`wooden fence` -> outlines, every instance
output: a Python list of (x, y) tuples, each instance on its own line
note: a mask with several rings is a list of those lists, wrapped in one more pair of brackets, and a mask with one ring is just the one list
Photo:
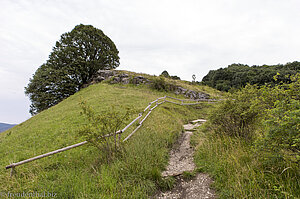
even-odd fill
[[(155, 108), (164, 103), (167, 102), (179, 105), (195, 105), (199, 104), (204, 101), (208, 101), (210, 102), (214, 101), (216, 100), (210, 100), (212, 99), (204, 100), (179, 99), (167, 96), (162, 97), (158, 98), (157, 99), (149, 103), (149, 104), (144, 110), (141, 114), (140, 112), (138, 116), (124, 128), (114, 133), (104, 135), (103, 138), (105, 137), (109, 137), (119, 135), (119, 142), (121, 139), (121, 134), (125, 132), (128, 128), (138, 121), (138, 126), (122, 141), (124, 142), (128, 140), (142, 125), (143, 123), (148, 117)], [(49, 156), (55, 154), (68, 150), (84, 145), (88, 143), (88, 141), (84, 141), (79, 143), (62, 148), (54, 151), (50, 152), (34, 157), (15, 163), (9, 164), (11, 165), (6, 166), (6, 170), (7, 169), (11, 168), (11, 175), (13, 174), (14, 170), (15, 167), (29, 162)], [(193, 101), (193, 103), (187, 103), (185, 102), (190, 102)], [(146, 114), (144, 117), (142, 115)]]

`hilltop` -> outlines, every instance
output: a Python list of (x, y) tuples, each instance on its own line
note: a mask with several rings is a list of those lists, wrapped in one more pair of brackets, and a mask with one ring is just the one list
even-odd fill
[[(166, 95), (186, 99), (185, 94), (190, 91), (209, 94), (209, 98), (219, 98), (221, 93), (206, 86), (195, 85), (189, 82), (177, 80), (171, 80), (164, 78), (138, 74), (124, 71), (118, 74), (127, 74), (132, 77), (145, 77), (156, 84), (130, 84), (112, 83), (115, 78), (97, 83), (95, 82), (54, 106), (38, 114), (26, 121), (1, 134), (0, 139), (1, 144), (0, 149), (1, 159), (0, 182), (0, 189), (4, 192), (46, 192), (56, 193), (59, 198), (146, 198), (152, 195), (159, 189), (165, 189), (172, 185), (171, 181), (163, 179), (160, 174), (166, 167), (168, 159), (168, 153), (182, 130), (182, 125), (191, 120), (205, 117), (212, 104), (205, 103), (195, 106), (180, 106), (173, 104), (163, 104), (153, 112), (138, 131), (123, 146), (123, 152), (111, 162), (104, 162), (96, 148), (87, 145), (16, 167), (16, 172), (11, 179), (10, 172), (4, 169), (5, 165), (23, 160), (70, 145), (83, 141), (78, 134), (78, 129), (88, 122), (82, 114), (79, 103), (86, 101), (96, 112), (109, 111), (112, 106), (122, 109), (127, 106), (132, 107), (136, 113), (140, 112), (147, 106), (149, 102)], [(182, 93), (175, 93), (178, 87), (185, 89)], [(132, 131), (133, 127), (122, 135), (122, 139)], [(134, 114), (125, 123), (129, 122), (138, 115)]]

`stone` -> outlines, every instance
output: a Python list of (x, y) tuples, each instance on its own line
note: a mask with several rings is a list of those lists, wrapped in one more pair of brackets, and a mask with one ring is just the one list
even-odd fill
[(118, 76), (121, 78), (128, 78), (130, 76), (127, 74), (123, 73)]
[(113, 77), (110, 83), (115, 84), (120, 83), (121, 78), (119, 77)]
[(181, 94), (185, 94), (186, 92), (188, 90), (178, 86), (175, 90), (175, 94), (178, 94), (176, 95)]
[(93, 81), (97, 83), (102, 82), (104, 79), (105, 81), (105, 78), (101, 76), (96, 76), (98, 77), (93, 78)]
[(201, 92), (199, 92), (198, 95), (198, 99), (209, 99), (209, 94)]
[(143, 83), (143, 79), (145, 79), (145, 78), (141, 76), (137, 76), (133, 78), (132, 83), (134, 84), (138, 84)]
[(195, 91), (189, 90), (188, 90), (185, 95), (187, 98), (193, 99), (197, 99), (197, 95)]
[(115, 71), (111, 70), (98, 70), (97, 72), (97, 76), (98, 76), (102, 77), (106, 79), (110, 77), (115, 75), (117, 73)]
[(121, 83), (125, 84), (129, 84), (130, 83), (130, 79), (128, 78), (123, 78), (121, 81)]
[(181, 88), (181, 94), (185, 94), (187, 91), (187, 89)]

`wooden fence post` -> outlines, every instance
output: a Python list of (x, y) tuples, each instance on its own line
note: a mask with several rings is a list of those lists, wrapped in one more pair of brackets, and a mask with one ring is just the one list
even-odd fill
[(15, 171), (15, 167), (13, 167), (15, 166), (11, 167), (10, 177), (12, 177), (14, 175)]
[[(123, 131), (119, 130), (118, 131), (114, 133), (115, 141), (115, 150), (117, 150), (117, 147), (121, 146), (120, 145), (120, 141), (122, 132)], [(117, 135), (118, 133), (118, 143), (117, 140), (117, 136), (116, 138)]]
[(115, 152), (117, 152), (117, 142), (116, 135), (117, 135), (115, 131), (114, 136), (115, 148)]
[(121, 132), (118, 136), (118, 144), (120, 147), (121, 134)]
[[(139, 119), (139, 125), (141, 122), (141, 117)], [(143, 116), (142, 115), (142, 113), (139, 113), (139, 116)]]

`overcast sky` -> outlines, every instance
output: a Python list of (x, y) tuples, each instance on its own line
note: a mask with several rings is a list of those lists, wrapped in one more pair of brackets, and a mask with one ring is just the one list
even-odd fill
[(100, 29), (113, 40), (120, 52), (120, 69), (158, 75), (164, 70), (168, 71), (170, 75), (176, 75), (186, 80), (192, 80), (192, 75), (196, 74), (196, 80), (199, 81), (211, 70), (226, 66), (233, 63), (241, 63), (251, 65), (274, 64), (299, 61), (300, 55), (300, 0), (295, 0), (0, 0), (0, 122), (13, 123), (21, 123), (30, 117), (29, 110), (30, 102), (24, 94), (24, 88), (38, 67), (46, 61), (55, 43), (63, 33), (71, 31), (78, 24), (89, 24)]

